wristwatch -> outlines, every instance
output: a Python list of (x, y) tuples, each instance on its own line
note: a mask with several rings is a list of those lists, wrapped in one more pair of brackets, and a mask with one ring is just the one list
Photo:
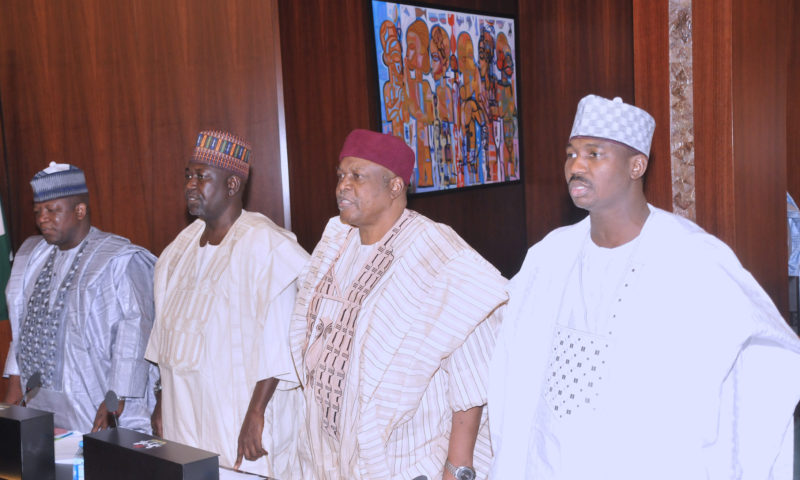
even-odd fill
[(448, 460), (445, 464), (446, 469), (458, 480), (473, 480), (476, 478), (476, 474), (475, 470), (471, 467), (467, 466), (461, 466), (457, 467), (452, 464)]

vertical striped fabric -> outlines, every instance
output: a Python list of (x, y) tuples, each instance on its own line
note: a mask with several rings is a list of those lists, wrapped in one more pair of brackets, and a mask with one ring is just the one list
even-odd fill
[(237, 456), (237, 440), (256, 381), (272, 377), (281, 381), (266, 408), (262, 444), (270, 454), (251, 463), (244, 460), (241, 470), (288, 480), (296, 470), (297, 435), (302, 399), (286, 341), (289, 317), (294, 303), (296, 277), (309, 257), (296, 242), (294, 235), (259, 213), (243, 211), (216, 248), (203, 272), (199, 272), (200, 240), (206, 224), (198, 219), (182, 231), (162, 253), (156, 266), (154, 283), (156, 320), (145, 355), (147, 359), (159, 365), (162, 383), (163, 434), (167, 439), (218, 453), (221, 466), (232, 468)]
[[(305, 392), (308, 409), (307, 430), (316, 478), (347, 479), (411, 478), (421, 475), (440, 479), (447, 453), (452, 412), (486, 404), (487, 366), (499, 321), (494, 311), (506, 300), (505, 281), (496, 270), (449, 228), (418, 215), (395, 243), (395, 261), (364, 302), (357, 321), (352, 363), (345, 388), (345, 404), (340, 421), (340, 440), (335, 439), (322, 430), (311, 388)], [(306, 316), (313, 291), (335, 258), (350, 229), (334, 217), (329, 223), (307, 269), (299, 276), (302, 282), (290, 330), (293, 357), (298, 371), (303, 372), (309, 326)], [(485, 478), (491, 457), (485, 416), (475, 453), (475, 465), (481, 478)]]

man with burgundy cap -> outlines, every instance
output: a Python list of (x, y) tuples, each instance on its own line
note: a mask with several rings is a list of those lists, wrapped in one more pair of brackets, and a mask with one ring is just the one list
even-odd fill
[(310, 478), (327, 479), (455, 478), (485, 478), (491, 457), (485, 413), (487, 367), (498, 322), (495, 312), (506, 300), (504, 278), (451, 229), (406, 208), (406, 193), (415, 155), (400, 138), (364, 130), (354, 130), (346, 139), (339, 157), (336, 197), (340, 215), (330, 220), (308, 266), (300, 275), (300, 289), (290, 331), (292, 355), (304, 386), (307, 420), (303, 432), (310, 447)]
[(791, 416), (800, 395), (800, 343), (761, 287), (741, 265), (729, 247), (690, 221), (648, 204), (642, 189), (655, 122), (646, 111), (622, 102), (591, 95), (581, 99), (566, 150), (565, 176), (572, 201), (590, 215), (575, 225), (558, 228), (530, 249), (520, 272), (508, 283), (509, 299), (490, 370), (489, 408), (495, 457), (490, 478), (497, 479), (746, 479), (791, 478)]
[(156, 320), (145, 357), (159, 365), (161, 376), (159, 402), (153, 416), (153, 431), (168, 439), (218, 453), (221, 465), (282, 479), (297, 477), (297, 423), (301, 413), (302, 399), (288, 347), (288, 324), (296, 293), (295, 279), (309, 256), (296, 242), (294, 235), (261, 214), (243, 210), (242, 196), (249, 172), (253, 149), (244, 139), (221, 131), (202, 131), (185, 169), (184, 195), (189, 213), (198, 218), (181, 232), (160, 256), (155, 271)]
[(55, 413), (54, 426), (85, 433), (116, 425), (104, 402), (108, 391), (112, 390), (120, 400), (116, 411), (120, 427), (150, 432), (149, 418), (154, 399), (148, 383), (151, 366), (142, 358), (153, 321), (152, 274), (156, 257), (122, 237), (101, 231), (91, 225), (88, 192), (84, 172), (75, 166), (50, 162), (49, 167), (37, 173), (32, 180), (35, 223), (42, 234), (27, 239), (17, 253), (6, 292), (13, 339), (5, 365), (4, 376), (11, 378), (5, 402), (16, 403), (22, 400), (24, 387), (39, 376), (42, 388), (27, 394), (27, 406)]

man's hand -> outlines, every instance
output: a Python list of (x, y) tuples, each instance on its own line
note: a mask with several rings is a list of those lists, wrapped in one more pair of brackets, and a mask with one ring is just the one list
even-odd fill
[(152, 434), (157, 437), (163, 438), (163, 425), (162, 421), (161, 400), (161, 392), (159, 391), (155, 393), (156, 401), (153, 413), (151, 415), (151, 422)]
[(274, 378), (268, 378), (257, 382), (254, 388), (248, 408), (243, 421), (238, 440), (237, 453), (237, 458), (233, 469), (238, 470), (241, 464), (243, 457), (250, 461), (254, 461), (268, 453), (263, 447), (261, 440), (264, 426), (264, 416), (267, 405), (273, 394), (278, 384), (278, 380)]
[[(105, 402), (101, 403), (97, 411), (92, 429), (92, 433), (105, 429), (109, 427), (113, 421), (114, 423), (113, 414), (116, 414), (117, 418), (121, 415), (124, 408), (124, 399), (119, 399), (119, 408), (114, 412), (109, 412), (106, 407)], [(114, 427), (118, 426), (115, 422)]]
[(17, 375), (10, 375), (8, 381), (8, 389), (4, 399), (4, 403), (12, 404), (16, 405), (22, 400), (23, 394), (20, 377)]
[(262, 436), (264, 425), (264, 414), (248, 410), (242, 425), (238, 439), (237, 458), (233, 468), (238, 470), (241, 464), (243, 457), (249, 461), (254, 461), (263, 456), (269, 453), (263, 448), (262, 441)]

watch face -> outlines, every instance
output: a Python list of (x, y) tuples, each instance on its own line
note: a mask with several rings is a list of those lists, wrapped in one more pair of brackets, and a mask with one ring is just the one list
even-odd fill
[(461, 466), (456, 471), (455, 476), (457, 480), (474, 480), (476, 476), (474, 469), (467, 467)]

